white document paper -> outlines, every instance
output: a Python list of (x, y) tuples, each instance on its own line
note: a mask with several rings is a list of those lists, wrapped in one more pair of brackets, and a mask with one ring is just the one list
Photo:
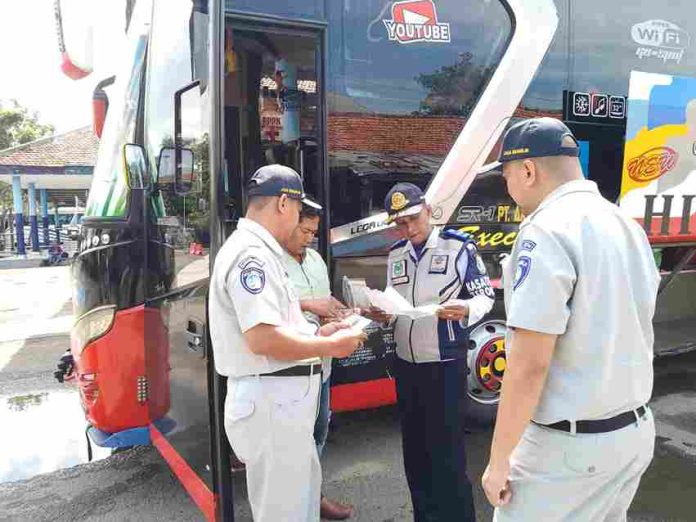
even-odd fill
[(349, 279), (344, 276), (343, 281), (343, 292), (344, 298), (351, 307), (367, 308), (371, 306), (376, 307), (391, 315), (404, 316), (414, 319), (435, 315), (439, 307), (438, 304), (425, 305), (417, 307), (414, 307), (392, 287), (389, 287), (384, 291), (369, 288), (366, 284), (364, 279)]
[(401, 316), (405, 316), (414, 319), (435, 315), (439, 307), (438, 304), (425, 305), (417, 307), (414, 307), (392, 287), (387, 287), (386, 291), (381, 291), (373, 289), (367, 288), (366, 292), (370, 301), (371, 305), (384, 310), (387, 314)]
[(364, 317), (358, 314), (353, 314), (342, 320), (349, 324), (351, 328), (355, 328), (360, 330), (364, 330), (372, 323), (371, 319)]

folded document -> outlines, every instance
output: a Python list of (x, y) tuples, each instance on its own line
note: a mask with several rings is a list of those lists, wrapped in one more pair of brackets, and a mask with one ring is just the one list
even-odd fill
[(363, 280), (351, 280), (344, 277), (343, 285), (344, 289), (344, 296), (350, 296), (351, 306), (363, 308), (376, 307), (382, 310), (389, 315), (404, 316), (414, 319), (435, 315), (439, 307), (438, 303), (416, 307), (412, 305), (392, 287), (388, 287), (385, 291), (376, 290), (368, 287)]

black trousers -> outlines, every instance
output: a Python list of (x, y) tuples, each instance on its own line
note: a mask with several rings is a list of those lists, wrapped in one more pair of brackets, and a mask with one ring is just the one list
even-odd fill
[(466, 396), (467, 360), (413, 364), (397, 358), (395, 364), (395, 374), (402, 435), (404, 467), (411, 495), (415, 522), (476, 522), (471, 483), (467, 477), (464, 435), (464, 420)]

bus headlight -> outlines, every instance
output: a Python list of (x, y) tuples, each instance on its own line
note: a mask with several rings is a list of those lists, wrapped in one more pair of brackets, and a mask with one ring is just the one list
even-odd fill
[(107, 333), (113, 324), (116, 308), (115, 306), (109, 305), (96, 308), (83, 315), (74, 325), (72, 333), (75, 344), (74, 345), (78, 353), (82, 353), (87, 344)]

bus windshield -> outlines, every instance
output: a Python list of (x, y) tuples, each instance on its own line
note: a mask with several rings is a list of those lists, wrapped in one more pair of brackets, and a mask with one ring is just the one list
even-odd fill
[[(123, 56), (124, 60), (119, 68), (115, 83), (111, 91), (110, 100), (111, 104), (100, 144), (98, 158), (94, 171), (94, 177), (87, 204), (85, 216), (99, 218), (126, 218), (128, 211), (128, 185), (122, 157), (123, 144), (134, 141), (136, 118), (141, 81), (145, 60), (147, 25), (144, 19), (137, 20), (134, 13), (126, 52)], [(144, 9), (138, 9), (135, 13), (150, 14)]]

